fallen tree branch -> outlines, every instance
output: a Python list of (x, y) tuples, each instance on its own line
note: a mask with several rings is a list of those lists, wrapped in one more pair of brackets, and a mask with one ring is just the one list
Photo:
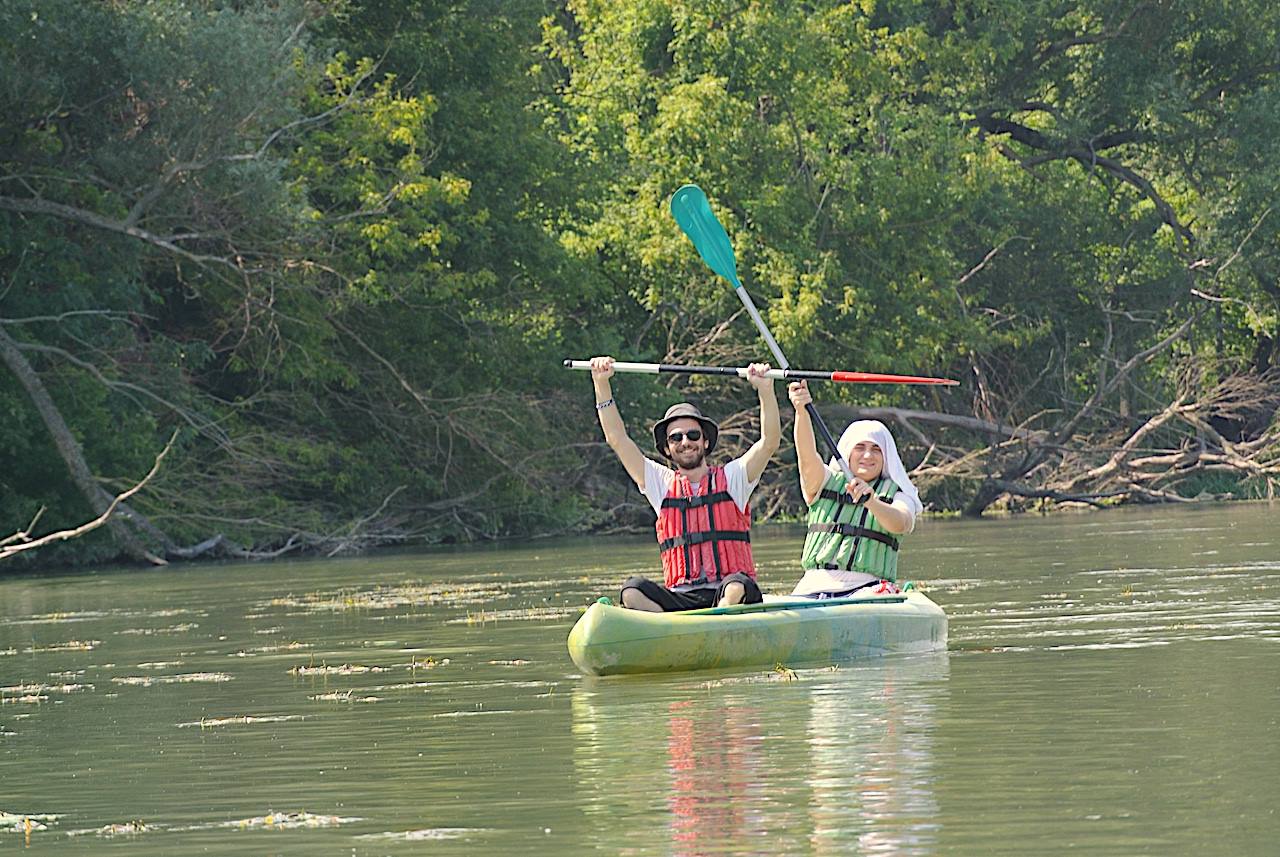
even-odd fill
[(1004, 480), (990, 480), (991, 484), (1006, 493), (1028, 498), (1052, 499), (1062, 502), (1081, 502), (1101, 508), (1105, 505), (1100, 500), (1122, 496), (1129, 492), (1116, 491), (1081, 494), (1070, 493), (1047, 488), (1034, 488), (1010, 481)]
[(158, 565), (166, 564), (165, 560), (148, 550), (134, 534), (118, 519), (106, 514), (107, 494), (98, 483), (90, 470), (79, 445), (39, 375), (23, 355), (18, 343), (0, 326), (0, 357), (27, 393), (45, 425), (68, 470), (72, 480), (92, 509), (98, 512), (126, 553), (135, 559)]
[(1070, 492), (1078, 486), (1086, 482), (1099, 480), (1109, 476), (1121, 468), (1124, 459), (1132, 453), (1141, 441), (1166, 423), (1185, 405), (1186, 399), (1184, 395), (1168, 406), (1164, 411), (1152, 417), (1128, 438), (1106, 463), (1077, 476), (1065, 483), (1055, 486), (1058, 490)]
[(0, 541), (0, 549), (14, 542), (26, 542), (30, 540), (30, 532), (35, 528), (36, 524), (48, 507), (42, 506), (36, 513), (27, 527), (7, 537)]
[[(115, 496), (105, 510), (96, 518), (77, 527), (58, 531), (33, 540), (21, 540), (16, 543), (11, 543), (15, 537), (13, 535), (4, 541), (8, 544), (0, 545), (0, 561), (20, 553), (60, 541), (65, 541), (88, 533), (106, 524), (121, 503), (141, 490), (158, 472), (163, 460), (177, 439), (179, 433), (176, 429), (168, 442), (157, 456), (151, 469), (141, 481), (125, 491)], [(165, 561), (158, 558), (160, 565)]]

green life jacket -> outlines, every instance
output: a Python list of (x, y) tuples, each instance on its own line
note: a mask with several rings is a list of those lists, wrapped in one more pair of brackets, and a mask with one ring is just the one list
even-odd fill
[[(889, 532), (863, 504), (855, 504), (844, 489), (847, 481), (843, 473), (829, 473), (818, 498), (810, 507), (808, 518), (809, 529), (804, 545), (801, 564), (804, 569), (820, 569), (862, 572), (896, 582), (899, 537)], [(891, 502), (899, 487), (889, 478), (883, 475), (872, 483), (872, 489), (882, 501)]]

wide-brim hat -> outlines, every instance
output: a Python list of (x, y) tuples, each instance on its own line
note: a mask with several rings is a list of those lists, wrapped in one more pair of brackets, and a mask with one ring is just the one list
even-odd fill
[(692, 418), (699, 422), (706, 438), (710, 441), (707, 450), (708, 454), (715, 447), (718, 437), (719, 429), (716, 423), (703, 415), (692, 403), (684, 402), (671, 406), (666, 412), (663, 418), (654, 424), (653, 431), (656, 450), (664, 457), (670, 458), (667, 439), (667, 426), (673, 421), (680, 418)]

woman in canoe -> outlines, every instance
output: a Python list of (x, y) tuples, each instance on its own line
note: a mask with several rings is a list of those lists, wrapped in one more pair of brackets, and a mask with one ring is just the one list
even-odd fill
[(804, 545), (802, 559), (803, 576), (791, 594), (816, 598), (844, 597), (860, 592), (896, 592), (897, 565), (901, 536), (911, 532), (922, 507), (917, 490), (909, 480), (889, 430), (880, 421), (862, 420), (851, 423), (836, 444), (855, 474), (851, 485), (834, 458), (825, 465), (817, 452), (812, 423), (805, 406), (812, 401), (805, 381), (789, 384), (789, 397), (795, 408), (794, 436), (802, 494), (809, 509), (809, 529)]
[(677, 611), (762, 601), (750, 547), (750, 512), (748, 501), (768, 461), (781, 444), (781, 430), (778, 405), (767, 363), (750, 365), (747, 380), (757, 391), (760, 403), (762, 436), (744, 455), (724, 465), (710, 465), (706, 459), (718, 439), (718, 426), (690, 403), (674, 404), (653, 427), (654, 446), (670, 466), (649, 459), (627, 434), (611, 391), (613, 358), (605, 356), (591, 360), (597, 412), (606, 439), (628, 473), (653, 506), (665, 584), (636, 576), (623, 583), (620, 597), (624, 607), (654, 612)]

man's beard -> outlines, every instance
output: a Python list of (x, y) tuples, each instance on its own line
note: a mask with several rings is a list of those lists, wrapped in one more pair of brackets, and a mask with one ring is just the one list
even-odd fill
[(699, 448), (686, 452), (679, 452), (672, 450), (672, 460), (680, 469), (689, 470), (694, 470), (701, 466), (705, 459), (706, 453), (704, 449)]

